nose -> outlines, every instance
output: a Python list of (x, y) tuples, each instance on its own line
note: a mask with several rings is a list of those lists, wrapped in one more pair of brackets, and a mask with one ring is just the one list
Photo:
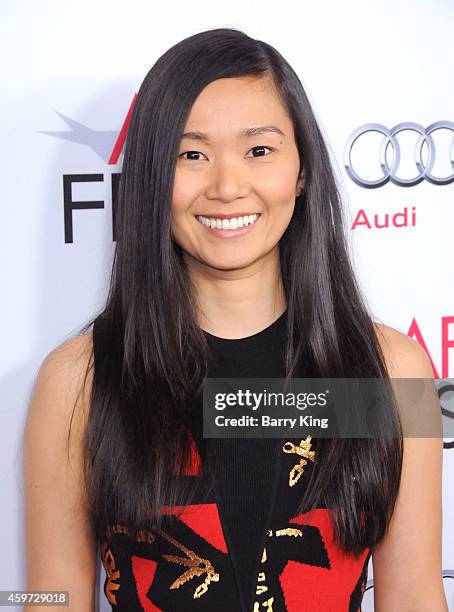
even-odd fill
[(237, 199), (247, 197), (250, 191), (250, 184), (246, 169), (241, 163), (241, 161), (235, 160), (230, 157), (225, 157), (216, 161), (210, 172), (206, 189), (206, 198), (212, 200), (216, 200), (227, 203), (231, 202)]

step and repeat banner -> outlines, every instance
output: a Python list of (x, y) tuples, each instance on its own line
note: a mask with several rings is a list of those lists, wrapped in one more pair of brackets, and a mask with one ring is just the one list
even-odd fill
[[(26, 568), (23, 524), (22, 437), (28, 402), (36, 371), (46, 354), (85, 323), (103, 304), (114, 246), (112, 219), (128, 119), (138, 88), (151, 66), (166, 49), (191, 34), (213, 27), (236, 27), (275, 46), (293, 66), (306, 89), (330, 149), (344, 199), (352, 259), (374, 319), (391, 326), (416, 339), (430, 357), (440, 397), (445, 430), (443, 478), (443, 574), (449, 609), (454, 612), (454, 441), (452, 437), (454, 413), (454, 284), (453, 280), (454, 174), (454, 94), (452, 40), (454, 5), (446, 0), (393, 3), (389, 0), (348, 4), (325, 0), (316, 3), (270, 2), (188, 3), (172, 2), (161, 6), (145, 1), (58, 3), (46, 0), (38, 4), (3, 2), (0, 9), (2, 169), (2, 214), (7, 224), (2, 236), (4, 298), (1, 302), (5, 337), (1, 379), (0, 516), (2, 523), (0, 561), (1, 589), (24, 589)], [(371, 562), (363, 609), (373, 611), (373, 570)], [(99, 567), (99, 610), (110, 610), (103, 594), (104, 570)]]

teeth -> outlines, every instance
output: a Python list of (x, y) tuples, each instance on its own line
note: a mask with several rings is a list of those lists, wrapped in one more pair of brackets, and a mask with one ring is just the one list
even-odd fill
[(257, 220), (260, 214), (255, 214), (247, 215), (235, 218), (227, 219), (208, 218), (201, 215), (197, 215), (196, 217), (198, 221), (212, 228), (223, 229), (235, 229), (243, 227), (253, 223)]

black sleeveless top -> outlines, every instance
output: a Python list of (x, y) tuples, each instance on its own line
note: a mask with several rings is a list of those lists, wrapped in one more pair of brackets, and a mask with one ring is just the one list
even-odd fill
[[(179, 518), (159, 531), (143, 531), (134, 536), (125, 524), (112, 524), (100, 546), (101, 559), (106, 573), (103, 592), (115, 612), (266, 612), (359, 612), (365, 587), (371, 551), (367, 548), (357, 557), (340, 549), (334, 541), (333, 523), (328, 509), (320, 507), (301, 514), (295, 513), (303, 488), (318, 457), (316, 439), (233, 439), (207, 439), (202, 442), (213, 446), (216, 454), (214, 485), (207, 490), (200, 486), (200, 496), (184, 507), (165, 507), (163, 514), (176, 514)], [(239, 339), (223, 339), (204, 332), (215, 357), (209, 368), (208, 377), (237, 378), (285, 377), (284, 354), (287, 326), (287, 310), (270, 325), (255, 335)], [(198, 428), (193, 429), (193, 465), (178, 478), (200, 479), (200, 439), (202, 406)], [(299, 463), (300, 455), (282, 451), (286, 442), (304, 447), (310, 452), (300, 476), (291, 470)], [(95, 363), (101, 340), (97, 319), (93, 331)]]

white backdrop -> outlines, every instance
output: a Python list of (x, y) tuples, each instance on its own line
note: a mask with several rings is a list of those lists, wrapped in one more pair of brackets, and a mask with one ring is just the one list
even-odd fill
[[(422, 131), (435, 122), (454, 122), (454, 56), (452, 52), (454, 6), (449, 0), (345, 3), (323, 0), (316, 3), (256, 1), (150, 3), (145, 1), (56, 3), (50, 0), (13, 2), (2, 1), (0, 10), (1, 116), (2, 215), (6, 223), (1, 242), (4, 297), (0, 306), (4, 323), (1, 381), (0, 516), (0, 589), (25, 589), (25, 554), (23, 528), (22, 441), (24, 421), (34, 377), (44, 356), (85, 322), (103, 303), (113, 246), (112, 231), (111, 177), (120, 171), (122, 157), (112, 164), (111, 154), (134, 95), (152, 64), (166, 49), (183, 38), (206, 28), (235, 26), (274, 45), (294, 67), (307, 90), (338, 169), (349, 217), (370, 220), (370, 226), (357, 225), (349, 234), (355, 266), (375, 318), (423, 341), (432, 359), (438, 386), (454, 375), (454, 284), (452, 279), (454, 206), (454, 183), (436, 184), (425, 178), (414, 187), (388, 183), (374, 190), (354, 183), (342, 165), (349, 136), (362, 125), (376, 123), (389, 129), (404, 122), (417, 123)], [(443, 569), (454, 575), (454, 448), (447, 437), (444, 455), (444, 532)], [(378, 179), (383, 173), (380, 164), (381, 135), (370, 131), (359, 138), (351, 149), (352, 164), (363, 179)], [(432, 133), (435, 156), (432, 175), (446, 177), (454, 171), (453, 131), (445, 128)], [(397, 182), (417, 175), (415, 155), (419, 133), (407, 130), (397, 135), (402, 161), (395, 174)], [(81, 182), (72, 186), (73, 201), (99, 201), (98, 208), (76, 210), (64, 221), (64, 176), (95, 175), (96, 182)], [(374, 214), (379, 222), (406, 209), (416, 220), (405, 227), (374, 227)], [(453, 423), (454, 392), (444, 393), (445, 427)], [(444, 578), (450, 612), (454, 612), (454, 578)], [(372, 588), (365, 593), (363, 610), (373, 611)], [(427, 142), (422, 150), (423, 166), (427, 164)], [(392, 167), (392, 149), (389, 145), (387, 161)], [(101, 610), (108, 610), (101, 591)]]

